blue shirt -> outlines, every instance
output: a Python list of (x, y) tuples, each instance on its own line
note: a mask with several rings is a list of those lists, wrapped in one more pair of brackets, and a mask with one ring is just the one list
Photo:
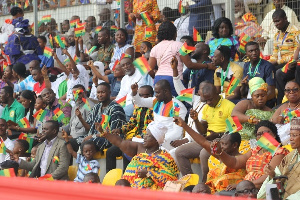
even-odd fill
[[(257, 72), (254, 77), (260, 77), (270, 86), (275, 86), (275, 81), (274, 77), (275, 71), (275, 67), (269, 62), (263, 59), (262, 59), (259, 67)], [(248, 81), (250, 80), (249, 69), (250, 62), (248, 62), (244, 64), (243, 75), (243, 80), (248, 74)], [(253, 73), (255, 69), (256, 68), (252, 66), (251, 72)]]
[(27, 76), (22, 82), (21, 82), (17, 84), (14, 84), (14, 92), (20, 92), (24, 90), (29, 90), (33, 91), (33, 87), (36, 82), (33, 78), (32, 75)]
[[(193, 34), (193, 28), (194, 26), (197, 30), (207, 30), (211, 28), (211, 21), (210, 16), (212, 12), (212, 5), (211, 0), (192, 0), (196, 3), (194, 5), (190, 5), (189, 7), (190, 13), (189, 26), (188, 31), (189, 29), (189, 35), (192, 36)], [(200, 32), (201, 35), (201, 31)]]
[(98, 173), (100, 166), (97, 160), (86, 160), (86, 159), (83, 155), (79, 154), (77, 154), (76, 164), (77, 163), (78, 163), (78, 167), (77, 176), (74, 180), (74, 182), (83, 182), (85, 175), (92, 172), (98, 174)]
[(116, 97), (118, 94), (120, 90), (121, 85), (121, 81), (118, 81), (116, 77), (115, 78), (113, 74), (109, 74), (108, 77), (109, 82), (111, 85), (111, 95), (112, 97)]

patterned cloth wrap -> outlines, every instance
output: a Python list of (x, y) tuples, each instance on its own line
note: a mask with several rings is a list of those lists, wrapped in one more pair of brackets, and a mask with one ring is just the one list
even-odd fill
[[(131, 161), (127, 167), (124, 174), (122, 178), (128, 180), (133, 188), (139, 188), (137, 189), (146, 188), (150, 188), (154, 190), (162, 190), (165, 185), (167, 181), (174, 181), (178, 179), (179, 171), (176, 164), (174, 160), (168, 152), (163, 149), (160, 154), (157, 155), (153, 154), (141, 153), (133, 157)], [(150, 176), (143, 178), (138, 178), (138, 171), (142, 169), (147, 169)]]

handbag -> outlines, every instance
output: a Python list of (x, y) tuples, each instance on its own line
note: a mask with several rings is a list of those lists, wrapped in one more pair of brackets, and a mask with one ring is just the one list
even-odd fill
[(187, 183), (191, 177), (191, 176), (192, 175), (188, 174), (184, 176), (183, 177), (176, 181), (167, 181), (163, 189), (163, 191), (172, 192), (178, 192), (182, 191)]

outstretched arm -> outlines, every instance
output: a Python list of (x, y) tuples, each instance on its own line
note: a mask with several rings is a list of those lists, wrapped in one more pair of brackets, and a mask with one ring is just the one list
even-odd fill
[(68, 143), (67, 145), (67, 149), (70, 154), (75, 158), (77, 158), (77, 154), (73, 149), (70, 143), (69, 143), (69, 139), (68, 135), (64, 129), (62, 129), (62, 134), (64, 135), (62, 135), (66, 143)]

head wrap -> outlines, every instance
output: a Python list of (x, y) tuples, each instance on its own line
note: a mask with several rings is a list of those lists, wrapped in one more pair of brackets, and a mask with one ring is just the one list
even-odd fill
[(153, 136), (157, 141), (160, 146), (164, 141), (165, 135), (167, 131), (167, 127), (164, 126), (159, 123), (153, 121), (147, 126), (149, 127), (147, 127)]
[(255, 78), (250, 79), (249, 84), (250, 93), (252, 96), (253, 91), (254, 93), (255, 91), (260, 89), (266, 91), (267, 93), (267, 88), (268, 84), (266, 83), (265, 82), (262, 78), (258, 77), (253, 77)]
[(293, 118), (291, 121), (290, 131), (291, 130), (296, 130), (300, 131), (300, 118), (299, 117), (297, 118)]
[(23, 17), (18, 17), (20, 18), (13, 19), (12, 24), (13, 25), (14, 25), (16, 32), (21, 33), (21, 34), (28, 33), (29, 31), (28, 26), (29, 28), (29, 20), (27, 19), (23, 20)]

